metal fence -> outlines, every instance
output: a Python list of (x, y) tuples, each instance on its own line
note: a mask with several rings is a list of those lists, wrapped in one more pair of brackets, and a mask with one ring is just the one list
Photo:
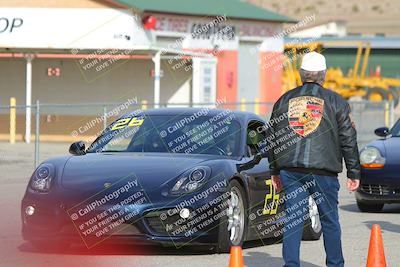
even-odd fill
[[(70, 143), (82, 140), (89, 143), (105, 129), (107, 125), (123, 114), (140, 109), (145, 109), (169, 107), (202, 107), (238, 110), (253, 112), (268, 120), (272, 111), (273, 103), (259, 102), (215, 103), (179, 103), (169, 104), (163, 103), (155, 105), (151, 103), (144, 102), (138, 103), (134, 101), (127, 101), (123, 103), (95, 103), (73, 104), (46, 104), (38, 102), (34, 105), (30, 106), (20, 105), (0, 106), (0, 140), (13, 142), (18, 141), (34, 142), (35, 146), (34, 151), (34, 166), (38, 166), (40, 159), (40, 142), (66, 142)], [(374, 129), (383, 126), (393, 126), (395, 118), (394, 113), (394, 108), (391, 102), (385, 102), (353, 101), (348, 103), (350, 103), (354, 120), (358, 133), (358, 141), (360, 147), (375, 139)], [(26, 119), (27, 121), (26, 112), (30, 109), (32, 113), (30, 127), (30, 131), (26, 131)]]
[(390, 127), (394, 125), (395, 119), (395, 114), (394, 109), (393, 102), (384, 101), (380, 102), (362, 101), (349, 101), (352, 110), (352, 114), (357, 130), (358, 144), (360, 148), (367, 144), (369, 142), (377, 138), (378, 137), (374, 134), (374, 130), (379, 127)]

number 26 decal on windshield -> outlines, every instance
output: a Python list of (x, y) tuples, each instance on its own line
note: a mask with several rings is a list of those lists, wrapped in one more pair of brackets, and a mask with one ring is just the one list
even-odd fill
[(126, 127), (126, 126), (133, 127), (142, 125), (144, 121), (144, 119), (140, 119), (136, 117), (131, 117), (133, 118), (126, 118), (120, 119), (117, 121), (116, 122), (111, 129), (112, 131), (122, 129)]
[(264, 215), (275, 215), (277, 212), (279, 201), (279, 194), (276, 194), (275, 189), (272, 184), (272, 180), (270, 179), (268, 180), (266, 180), (266, 184), (268, 188), (269, 186), (269, 193), (266, 195), (265, 200), (263, 212)]

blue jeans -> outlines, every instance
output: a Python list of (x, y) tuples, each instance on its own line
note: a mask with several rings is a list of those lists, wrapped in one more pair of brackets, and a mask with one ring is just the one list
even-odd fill
[(285, 263), (285, 267), (300, 267), (300, 245), (302, 237), (304, 221), (309, 218), (308, 200), (309, 196), (312, 196), (317, 205), (322, 227), (324, 246), (326, 254), (326, 265), (329, 267), (343, 267), (344, 265), (341, 242), (341, 232), (338, 214), (338, 192), (340, 186), (337, 177), (317, 175), (293, 172), (281, 170), (280, 173), (281, 181), (285, 194), (285, 213), (283, 235), (283, 256)]

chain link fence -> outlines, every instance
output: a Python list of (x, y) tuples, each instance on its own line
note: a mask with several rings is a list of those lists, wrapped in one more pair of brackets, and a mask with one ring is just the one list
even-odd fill
[[(40, 142), (59, 142), (70, 143), (81, 140), (90, 143), (113, 121), (124, 114), (135, 111), (155, 108), (176, 107), (216, 108), (247, 111), (259, 114), (264, 120), (268, 120), (272, 111), (273, 103), (259, 102), (211, 103), (177, 103), (171, 104), (162, 103), (155, 105), (152, 103), (143, 102), (139, 103), (133, 99), (127, 99), (127, 101), (120, 103), (93, 103), (71, 104), (47, 104), (38, 102), (34, 105), (30, 106), (20, 105), (0, 106), (0, 141), (12, 142), (19, 141), (26, 141), (27, 137), (26, 126), (26, 114), (27, 110), (31, 110), (30, 136), (29, 141), (34, 143), (34, 151), (30, 150), (34, 159), (33, 165), (36, 166), (40, 163)], [(394, 109), (391, 102), (349, 101), (352, 111), (353, 117), (358, 133), (358, 140), (360, 148), (369, 142), (375, 139), (374, 130), (379, 127), (386, 126), (391, 127), (394, 123)]]

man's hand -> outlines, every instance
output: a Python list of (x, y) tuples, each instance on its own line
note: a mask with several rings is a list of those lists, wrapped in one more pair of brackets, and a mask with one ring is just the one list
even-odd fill
[(356, 179), (358, 180), (356, 180), (348, 178), (347, 181), (347, 186), (348, 190), (352, 192), (356, 191), (360, 184), (360, 180)]
[(282, 186), (281, 182), (280, 177), (279, 175), (271, 175), (271, 179), (273, 187), (274, 187), (276, 192), (278, 193), (282, 190)]

